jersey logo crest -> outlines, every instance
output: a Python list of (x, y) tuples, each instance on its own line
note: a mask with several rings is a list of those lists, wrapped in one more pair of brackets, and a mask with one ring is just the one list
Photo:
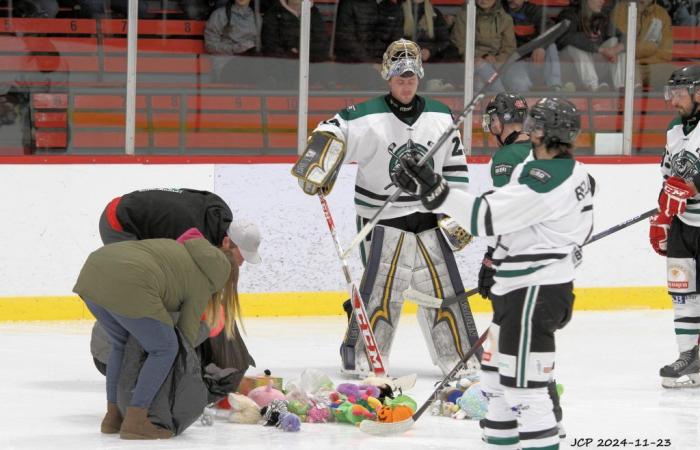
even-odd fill
[(700, 162), (697, 156), (691, 152), (683, 150), (681, 152), (677, 153), (671, 157), (671, 166), (672, 174), (687, 180), (691, 179), (700, 172)]
[(527, 175), (538, 181), (544, 184), (552, 178), (550, 174), (543, 170), (539, 168), (532, 168)]
[[(405, 154), (412, 152), (418, 154), (421, 158), (428, 153), (428, 149), (424, 146), (416, 143), (409, 139), (406, 143), (394, 150), (396, 144), (392, 143), (387, 150), (390, 153), (391, 157), (389, 164), (389, 177), (393, 174), (400, 165), (399, 158)], [(432, 156), (427, 162), (433, 169), (435, 167)]]

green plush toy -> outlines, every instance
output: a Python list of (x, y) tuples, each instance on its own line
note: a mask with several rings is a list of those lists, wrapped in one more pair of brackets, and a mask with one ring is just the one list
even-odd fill
[(309, 409), (310, 409), (310, 405), (301, 401), (297, 400), (289, 401), (287, 408), (288, 412), (296, 414), (302, 422), (306, 422)]

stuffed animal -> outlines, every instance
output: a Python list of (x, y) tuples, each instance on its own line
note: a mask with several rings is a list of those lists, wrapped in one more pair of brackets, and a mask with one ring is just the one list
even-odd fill
[(331, 405), (331, 409), (335, 418), (339, 422), (345, 423), (358, 424), (364, 420), (373, 420), (376, 416), (366, 408), (361, 405), (353, 404), (346, 400), (336, 405)]
[(295, 414), (299, 417), (302, 422), (306, 422), (308, 413), (311, 407), (312, 406), (307, 403), (297, 400), (288, 400), (288, 411)]
[[(272, 387), (272, 380), (268, 379), (267, 385), (258, 387), (252, 390), (248, 393), (248, 397), (257, 403), (261, 408), (267, 406), (271, 401), (276, 400), (285, 400), (285, 395), (280, 391)], [(270, 372), (266, 371), (266, 375)]]
[(261, 418), (260, 408), (256, 402), (249, 398), (243, 395), (235, 393), (229, 393), (227, 399), (231, 407), (231, 411), (228, 419), (230, 422), (242, 424), (255, 424), (259, 422)]
[(384, 406), (380, 408), (377, 412), (377, 420), (380, 422), (390, 423), (395, 422), (406, 420), (412, 417), (414, 412), (411, 409), (411, 408), (405, 405), (398, 405), (394, 406)]
[(402, 394), (392, 399), (386, 399), (384, 403), (387, 406), (395, 407), (393, 406), (406, 406), (410, 408), (414, 413), (417, 409), (417, 403), (410, 397), (406, 395)]
[[(481, 385), (478, 383), (473, 383), (456, 402), (460, 409), (465, 413), (466, 417), (476, 420), (484, 419), (488, 408), (488, 400), (481, 389)], [(452, 416), (456, 418), (461, 418), (459, 414), (457, 417)]]
[(363, 406), (367, 407), (367, 397), (379, 397), (381, 391), (376, 386), (368, 385), (358, 385), (351, 383), (342, 383), (337, 386), (336, 392), (345, 395), (348, 401), (354, 404), (360, 404)]
[(330, 409), (326, 406), (322, 404), (318, 404), (309, 408), (307, 415), (307, 421), (310, 423), (327, 423), (330, 419)]
[(297, 415), (288, 411), (288, 402), (285, 400), (273, 400), (261, 410), (263, 416), (261, 421), (264, 426), (275, 426), (280, 428), (284, 431), (293, 432), (299, 431), (301, 421)]

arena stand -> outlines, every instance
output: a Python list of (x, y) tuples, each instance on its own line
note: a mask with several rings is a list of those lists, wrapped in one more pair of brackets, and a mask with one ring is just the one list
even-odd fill
[[(162, 10), (165, 20), (143, 19), (139, 21), (138, 89), (136, 128), (137, 154), (160, 154), (290, 155), (295, 153), (297, 100), (294, 91), (261, 90), (255, 86), (212, 83), (212, 59), (205, 52), (203, 38), (204, 22), (176, 19), (178, 10)], [(126, 19), (31, 19), (3, 18), (0, 30), (0, 55), (3, 61), (0, 76), (15, 89), (29, 93), (29, 122), (31, 137), (31, 146), (5, 148), (0, 154), (118, 154), (123, 152), (124, 102), (124, 84), (126, 65)], [(582, 154), (592, 154), (595, 133), (621, 133), (623, 100), (617, 93), (577, 93), (568, 95), (583, 112), (583, 131), (578, 142)], [(656, 154), (663, 147), (666, 127), (675, 113), (666, 106), (659, 92), (636, 93), (635, 104), (633, 151), (638, 154)], [(370, 97), (374, 93), (365, 91), (334, 91), (321, 88), (311, 91), (308, 128), (344, 107)], [(679, 66), (700, 58), (700, 30), (693, 27), (674, 27), (673, 64)], [(495, 147), (495, 142), (481, 132), (479, 113), (473, 119), (473, 153), (478, 154)], [(460, 91), (429, 94), (447, 103), (455, 111), (460, 111), (464, 102)], [(441, 0), (434, 2), (448, 14), (460, 7), (462, 0)], [(334, 0), (317, 1), (327, 19), (333, 20)], [(567, 4), (567, 0), (535, 0), (555, 11)], [(533, 101), (539, 92), (527, 94)]]

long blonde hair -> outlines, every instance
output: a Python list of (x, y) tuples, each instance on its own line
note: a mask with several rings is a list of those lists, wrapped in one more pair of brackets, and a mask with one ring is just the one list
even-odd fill
[(222, 252), (225, 254), (231, 265), (231, 271), (227, 280), (223, 288), (217, 292), (213, 294), (205, 309), (206, 322), (211, 330), (222, 320), (221, 314), (223, 309), (224, 331), (227, 339), (232, 340), (235, 335), (235, 324), (237, 319), (243, 329), (243, 325), (237, 287), (239, 275), (239, 267), (234, 257), (232, 250), (225, 248), (221, 248)]
[[(414, 27), (415, 23), (415, 19), (413, 15), (413, 0), (405, 0), (402, 5), (404, 16), (404, 36), (415, 41), (417, 38), (417, 31)], [(418, 29), (426, 29), (429, 39), (434, 39), (434, 14), (433, 6), (430, 0), (424, 0), (424, 14), (418, 24)], [(414, 37), (414, 31), (416, 34)]]

